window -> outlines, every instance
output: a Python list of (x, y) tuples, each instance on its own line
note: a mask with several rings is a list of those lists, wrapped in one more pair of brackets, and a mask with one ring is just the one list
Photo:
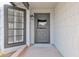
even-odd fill
[(47, 20), (45, 19), (37, 19), (37, 27), (43, 29), (47, 27), (46, 24), (47, 26)]
[[(26, 30), (25, 32), (26, 28), (25, 24), (26, 20), (26, 10), (16, 7), (5, 5), (4, 9), (6, 10), (4, 10), (5, 16), (4, 15), (5, 19), (4, 17), (5, 23), (4, 27), (5, 26), (4, 28), (6, 29), (5, 32), (5, 44), (6, 42), (5, 47), (19, 46), (17, 45), (20, 45), (25, 44), (26, 40), (25, 42), (26, 38), (25, 39), (26, 35)], [(6, 19), (7, 19), (7, 20), (6, 21)], [(6, 31), (7, 31), (7, 32), (6, 33)]]

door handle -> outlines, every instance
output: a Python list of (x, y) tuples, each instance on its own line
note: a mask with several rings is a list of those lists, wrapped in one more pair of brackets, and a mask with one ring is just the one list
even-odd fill
[(40, 29), (47, 29), (45, 28), (37, 28)]

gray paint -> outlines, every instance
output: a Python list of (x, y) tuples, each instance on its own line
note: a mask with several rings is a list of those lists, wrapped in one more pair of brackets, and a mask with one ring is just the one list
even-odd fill
[[(26, 24), (25, 26), (26, 22), (26, 11), (27, 10), (23, 9), (20, 8), (7, 5), (4, 5), (4, 48), (15, 47), (13, 46), (18, 46), (26, 44)], [(25, 41), (16, 43), (8, 44), (8, 8), (10, 8), (14, 9), (12, 8), (23, 11), (24, 13), (24, 40)]]
[[(35, 43), (50, 43), (50, 14), (48, 13), (36, 13), (34, 14), (35, 18)], [(39, 18), (41, 18), (47, 20), (46, 22), (48, 23), (43, 27), (41, 26), (38, 27), (37, 25), (39, 23), (37, 22)]]
[(22, 2), (27, 9), (29, 9), (29, 3), (27, 2)]

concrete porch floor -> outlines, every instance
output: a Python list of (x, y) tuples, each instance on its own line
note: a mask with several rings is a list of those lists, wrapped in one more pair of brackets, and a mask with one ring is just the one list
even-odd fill
[(20, 57), (62, 57), (62, 56), (59, 52), (55, 47), (55, 46), (47, 44), (36, 44), (24, 50), (19, 56)]

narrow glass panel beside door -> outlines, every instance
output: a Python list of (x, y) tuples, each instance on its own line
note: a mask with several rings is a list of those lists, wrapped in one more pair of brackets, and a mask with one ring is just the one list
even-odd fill
[(14, 29), (24, 29), (24, 24), (22, 23), (14, 23)]
[(8, 30), (8, 34), (9, 38), (10, 36), (14, 36), (14, 30)]
[(16, 35), (20, 35), (23, 36), (24, 35), (24, 31), (22, 30), (16, 30)]
[(14, 14), (13, 15), (14, 11), (12, 8), (8, 8), (8, 15), (9, 15), (13, 16)]
[(14, 22), (14, 34), (15, 32), (14, 36), (17, 38), (14, 39), (16, 43), (17, 42), (22, 42), (24, 38), (23, 37), (24, 31), (23, 33), (24, 25), (24, 20), (23, 15), (20, 14), (24, 14), (20, 12), (22, 11), (15, 10), (15, 14), (13, 15), (15, 15)]
[(14, 37), (13, 36), (11, 37), (12, 36), (8, 37), (8, 44), (10, 44), (14, 43)]
[(13, 31), (14, 25), (14, 13), (13, 9), (8, 9), (8, 44), (10, 44), (14, 43), (14, 29)]
[(17, 34), (16, 38), (16, 42), (23, 42), (23, 38), (25, 37), (21, 36), (18, 36)]

